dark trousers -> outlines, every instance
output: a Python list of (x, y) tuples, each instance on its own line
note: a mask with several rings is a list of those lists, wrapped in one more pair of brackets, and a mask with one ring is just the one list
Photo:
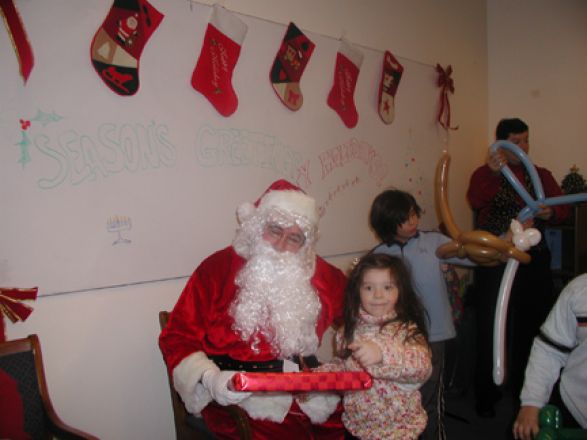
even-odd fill
[(431, 376), (428, 380), (420, 389), (422, 405), (427, 413), (428, 419), (427, 426), (420, 436), (419, 440), (437, 440), (445, 438), (444, 427), (444, 395), (443, 377), (446, 341), (430, 342), (432, 354), (432, 372)]
[[(556, 299), (550, 269), (550, 253), (545, 246), (531, 253), (532, 260), (528, 265), (520, 264), (513, 282), (507, 314), (506, 345), (507, 343), (505, 364), (506, 374), (505, 382), (515, 398), (519, 398), (528, 357), (534, 338)], [(476, 313), (476, 346), (477, 358), (475, 376), (475, 394), (478, 406), (491, 406), (499, 399), (500, 393), (493, 381), (493, 336), (495, 312), (500, 285), (505, 265), (494, 267), (479, 267), (475, 269), (474, 305)]]

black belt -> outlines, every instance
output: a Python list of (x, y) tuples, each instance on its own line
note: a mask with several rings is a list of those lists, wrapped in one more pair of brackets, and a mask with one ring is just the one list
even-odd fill
[[(283, 372), (283, 360), (255, 361), (242, 361), (234, 359), (226, 355), (209, 355), (208, 357), (222, 370), (228, 370), (254, 372)], [(297, 363), (300, 367), (301, 370), (308, 368), (315, 368), (320, 364), (316, 356), (312, 355), (307, 357), (295, 356), (291, 358), (291, 361)]]

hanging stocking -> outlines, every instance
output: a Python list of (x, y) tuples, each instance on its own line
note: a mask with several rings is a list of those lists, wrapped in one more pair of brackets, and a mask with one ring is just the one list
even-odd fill
[(156, 30), (164, 16), (145, 0), (115, 0), (108, 15), (95, 35), (91, 45), (91, 55), (93, 66), (104, 82), (115, 92), (121, 95), (132, 95), (136, 93), (139, 87), (139, 61), (143, 49), (152, 34)]
[(276, 93), (283, 103), (291, 110), (295, 111), (302, 107), (303, 101), (303, 96), (300, 87), (300, 83), (301, 77), (316, 45), (304, 35), (292, 21), (289, 25), (283, 40), (277, 54), (270, 72), (270, 80)]
[(34, 65), (34, 59), (31, 45), (30, 44), (22, 20), (13, 0), (0, 0), (0, 13), (3, 17), (5, 23), (19, 62), (21, 74), (26, 83)]
[(403, 71), (403, 67), (389, 51), (385, 51), (384, 57), (382, 73), (379, 91), (379, 114), (384, 123), (389, 124), (393, 122), (395, 114), (394, 107), (394, 100), (396, 93)]
[(238, 104), (238, 99), (231, 82), (234, 68), (239, 58), (241, 47), (247, 32), (247, 25), (234, 14), (222, 7), (214, 4), (212, 15), (207, 27), (202, 48), (191, 81), (192, 86), (206, 97), (221, 115), (227, 117), (236, 111)]
[(354, 92), (360, 69), (363, 59), (363, 53), (349, 44), (346, 40), (342, 40), (337, 54), (335, 71), (334, 76), (334, 83), (328, 97), (327, 101), (328, 105), (336, 111), (348, 128), (353, 128), (358, 123), (358, 115), (354, 101)]

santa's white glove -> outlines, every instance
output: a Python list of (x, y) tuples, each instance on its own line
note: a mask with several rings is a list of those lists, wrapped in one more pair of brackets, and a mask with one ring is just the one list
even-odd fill
[(224, 406), (237, 404), (251, 395), (251, 392), (236, 392), (228, 389), (228, 385), (232, 378), (237, 373), (234, 371), (221, 371), (215, 368), (209, 368), (203, 374), (202, 379), (202, 383), (207, 389), (214, 400), (220, 405)]

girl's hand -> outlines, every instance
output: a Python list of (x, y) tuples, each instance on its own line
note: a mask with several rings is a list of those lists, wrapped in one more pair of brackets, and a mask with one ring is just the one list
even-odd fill
[(357, 360), (362, 366), (366, 367), (374, 365), (380, 363), (383, 359), (383, 355), (381, 350), (377, 344), (370, 340), (364, 341), (354, 341), (353, 343), (349, 344), (348, 348), (353, 352), (352, 354), (353, 358)]

